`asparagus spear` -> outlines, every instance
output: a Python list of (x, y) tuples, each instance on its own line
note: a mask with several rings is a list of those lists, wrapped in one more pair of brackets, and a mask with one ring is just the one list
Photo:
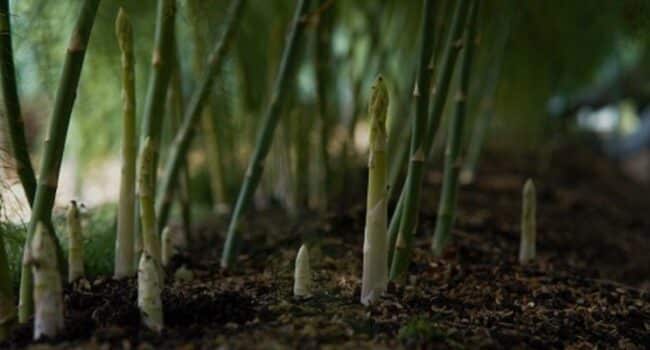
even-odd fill
[(370, 125), (369, 145), (370, 151), (368, 165), (369, 169), (364, 247), (363, 272), (361, 298), (361, 303), (367, 305), (378, 298), (386, 289), (388, 278), (387, 251), (387, 180), (386, 147), (387, 143), (386, 126), (386, 117), (389, 101), (388, 90), (383, 79), (380, 75), (374, 83), (369, 107), (369, 113), (371, 118)]
[(67, 214), (68, 241), (69, 245), (68, 258), (68, 281), (71, 282), (84, 276), (84, 265), (83, 242), (82, 230), (78, 208), (75, 201), (71, 201)]
[(115, 255), (115, 278), (129, 277), (135, 274), (134, 244), (135, 214), (136, 141), (135, 118), (135, 82), (132, 27), (129, 18), (121, 7), (116, 20), (116, 33), (121, 51), (122, 71), (122, 97), (123, 111), (122, 116), (123, 120), (122, 139), (122, 161), (118, 218)]
[(532, 179), (528, 179), (523, 189), (523, 196), (521, 230), (521, 237), (519, 255), (519, 260), (521, 264), (525, 264), (535, 260), (536, 256), (536, 191), (534, 183)]
[(312, 289), (311, 291), (312, 280), (310, 263), (309, 252), (308, 248), (304, 243), (300, 248), (296, 257), (295, 265), (294, 280), (294, 289), (293, 287), (294, 296), (299, 297), (307, 297), (311, 295)]

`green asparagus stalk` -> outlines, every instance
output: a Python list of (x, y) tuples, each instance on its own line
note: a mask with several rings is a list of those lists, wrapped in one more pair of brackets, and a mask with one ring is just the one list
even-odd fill
[[(485, 79), (485, 86), (481, 91), (484, 96), (480, 113), (476, 119), (470, 140), (467, 153), (466, 161), (461, 172), (461, 183), (472, 183), (474, 180), (483, 146), (487, 138), (487, 134), (489, 129), (494, 112), (494, 95), (499, 83), (501, 70), (503, 66), (503, 60), (505, 53), (505, 49), (510, 35), (511, 23), (515, 12), (511, 9), (505, 16), (503, 27), (494, 49), (495, 53), (493, 61), (490, 65), (492, 68)], [(514, 7), (511, 3), (510, 7)]]
[(12, 287), (13, 285), (11, 279), (7, 255), (6, 254), (4, 241), (2, 233), (0, 236), (0, 342), (4, 342), (9, 335), (16, 321), (16, 310), (14, 302), (14, 292)]
[[(168, 110), (171, 130), (177, 130), (181, 122), (184, 105), (182, 87), (180, 62), (178, 58), (177, 46), (174, 51), (174, 69), (168, 93)], [(190, 177), (188, 163), (186, 159), (181, 163), (181, 172), (178, 185), (177, 193), (177, 203), (180, 205), (183, 228), (187, 238), (191, 231), (191, 212), (190, 185)]]
[(198, 87), (192, 96), (185, 112), (181, 126), (174, 139), (164, 170), (161, 195), (156, 204), (158, 219), (158, 227), (164, 227), (167, 223), (173, 192), (181, 166), (193, 137), (196, 122), (199, 117), (211, 91), (216, 76), (223, 63), (226, 52), (240, 16), (245, 0), (234, 0), (229, 10), (223, 33), (208, 57), (206, 68)]
[(63, 309), (63, 296), (61, 276), (57, 267), (56, 247), (52, 238), (52, 233), (47, 233), (47, 226), (39, 222), (37, 225), (36, 231), (31, 242), (29, 263), (33, 270), (34, 286), (34, 300), (35, 306), (34, 329), (33, 338), (37, 340), (42, 337), (55, 337), (62, 331), (64, 326)]
[(239, 237), (238, 227), (242, 216), (249, 204), (262, 174), (265, 158), (268, 153), (280, 115), (281, 104), (288, 89), (289, 78), (296, 65), (299, 51), (297, 47), (303, 35), (305, 24), (305, 16), (309, 8), (310, 0), (299, 0), (297, 4), (291, 27), (278, 72), (269, 105), (262, 123), (260, 132), (257, 137), (256, 146), (247, 170), (244, 181), (241, 187), (234, 211), (228, 228), (228, 232), (221, 259), (221, 267), (226, 268), (230, 267), (236, 256), (236, 247)]
[(68, 281), (72, 282), (84, 276), (84, 266), (83, 239), (82, 228), (78, 208), (75, 201), (71, 201), (70, 205), (67, 212), (68, 241), (69, 245), (68, 256)]
[(521, 226), (521, 237), (519, 255), (519, 260), (522, 265), (534, 261), (536, 258), (536, 191), (534, 183), (532, 179), (528, 179), (525, 184), (523, 191), (522, 217)]
[(143, 250), (160, 268), (161, 264), (161, 247), (159, 237), (156, 228), (156, 222), (154, 206), (155, 187), (154, 182), (155, 174), (154, 161), (154, 146), (150, 139), (146, 137), (139, 158), (138, 189), (140, 208)]
[[(29, 247), (32, 237), (36, 229), (36, 223), (42, 222), (50, 228), (51, 218), (51, 212), (54, 202), (67, 131), (88, 42), (100, 0), (84, 0), (77, 22), (70, 38), (62, 73), (57, 91), (54, 108), (50, 121), (49, 129), (40, 166), (37, 188), (25, 247)], [(33, 288), (31, 270), (28, 265), (23, 262), (21, 277), (19, 309), (19, 322), (25, 323), (33, 313)], [(47, 230), (54, 240), (53, 231)]]
[(294, 285), (293, 292), (295, 297), (301, 298), (310, 296), (312, 292), (312, 276), (310, 264), (310, 258), (308, 248), (304, 243), (298, 251), (295, 262), (294, 281)]
[(390, 274), (391, 281), (397, 279), (404, 271), (406, 267), (412, 235), (409, 234), (414, 230), (418, 210), (420, 193), (420, 181), (423, 172), (425, 156), (424, 140), (429, 100), (429, 91), (431, 76), (427, 69), (433, 47), (430, 33), (432, 32), (433, 18), (432, 10), (433, 0), (424, 0), (421, 24), (420, 49), (418, 61), (418, 71), (413, 93), (415, 109), (415, 117), (412, 124), (410, 155), (403, 207), (400, 222)]
[(3, 99), (7, 121), (8, 132), (17, 172), (27, 199), (30, 205), (33, 204), (36, 187), (36, 179), (28, 151), (28, 145), (26, 140), (17, 88), (13, 55), (11, 31), (11, 19), (8, 0), (0, 0), (0, 77), (2, 85)]
[(436, 85), (432, 88), (433, 96), (432, 107), (425, 127), (426, 133), (423, 138), (422, 152), (417, 154), (412, 151), (411, 162), (414, 171), (409, 173), (403, 191), (404, 203), (401, 213), (401, 219), (393, 218), (392, 221), (398, 220), (399, 224), (391, 268), (390, 278), (393, 280), (404, 277), (410, 258), (418, 213), (420, 189), (423, 175), (423, 163), (431, 152), (433, 141), (445, 103), (457, 54), (461, 47), (463, 27), (466, 21), (469, 0), (458, 0), (455, 5), (453, 17), (442, 58), (442, 64), (438, 74)]
[(123, 125), (122, 132), (122, 157), (119, 204), (115, 254), (115, 278), (121, 278), (134, 276), (136, 271), (134, 252), (135, 202), (136, 147), (135, 84), (133, 41), (133, 35), (131, 23), (125, 11), (120, 7), (116, 21), (116, 33), (121, 53), (122, 70), (122, 121)]
[(464, 123), (465, 118), (471, 66), (475, 47), (476, 25), (478, 14), (478, 1), (473, 1), (470, 11), (470, 18), (466, 36), (461, 68), (459, 90), (456, 96), (456, 110), (450, 122), (446, 149), (441, 196), (438, 209), (437, 221), (432, 243), (432, 249), (435, 255), (440, 256), (450, 239), (451, 229), (455, 221), (456, 200), (458, 189), (459, 173), (462, 162), (460, 157)]
[[(154, 46), (152, 54), (151, 69), (144, 109), (142, 139), (149, 138), (152, 145), (152, 153), (153, 151), (152, 164), (153, 168), (157, 170), (160, 140), (162, 130), (165, 98), (173, 67), (172, 56), (173, 58), (173, 46), (174, 24), (176, 8), (176, 0), (158, 0), (156, 19)], [(154, 176), (153, 182), (154, 190), (156, 187), (156, 180)]]
[(364, 245), (363, 250), (364, 254), (361, 299), (361, 303), (368, 305), (381, 296), (386, 290), (388, 278), (387, 253), (387, 169), (386, 156), (387, 152), (386, 117), (389, 101), (388, 89), (383, 79), (380, 75), (373, 85), (369, 108), (370, 122), (368, 174), (368, 186)]
[[(388, 263), (389, 267), (391, 266), (394, 256), (396, 242), (403, 215), (405, 195), (405, 191), (402, 191), (395, 206), (388, 228), (387, 237), (388, 235)], [(404, 183), (404, 187), (408, 183), (409, 179), (407, 178)]]
[[(157, 6), (154, 45), (152, 53), (151, 70), (149, 76), (148, 88), (146, 97), (142, 122), (140, 152), (142, 149), (144, 141), (148, 136), (153, 144), (153, 166), (157, 171), (161, 136), (164, 119), (164, 104), (168, 86), (173, 68), (172, 61), (174, 37), (174, 25), (176, 10), (176, 0), (158, 0)], [(134, 228), (134, 247), (136, 258), (142, 249), (143, 241), (141, 229), (137, 222)], [(140, 207), (135, 205), (135, 216), (140, 217)], [(155, 176), (153, 180), (154, 192), (157, 187), (157, 179)]]
[(159, 263), (145, 250), (140, 258), (138, 273), (138, 306), (140, 310), (142, 322), (146, 327), (155, 332), (160, 333), (163, 328), (163, 313), (161, 297), (162, 283), (162, 276), (159, 272)]
[[(227, 196), (223, 165), (223, 161), (216, 128), (214, 110), (210, 103), (205, 103), (201, 117), (201, 134), (206, 154), (206, 159), (210, 176), (210, 184), (212, 193), (214, 209), (219, 212), (221, 208), (227, 208), (229, 200)], [(194, 51), (193, 67), (196, 77), (200, 76), (205, 68), (205, 63), (204, 61), (206, 49), (204, 43), (200, 23), (203, 16), (200, 6), (202, 2), (199, 0), (188, 1), (188, 11), (191, 19), (193, 35)]]

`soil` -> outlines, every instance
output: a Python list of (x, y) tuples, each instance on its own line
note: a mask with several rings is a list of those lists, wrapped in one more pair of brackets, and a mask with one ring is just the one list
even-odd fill
[[(650, 349), (650, 216), (645, 214), (650, 206), (649, 189), (626, 180), (607, 162), (587, 154), (561, 151), (543, 171), (534, 159), (513, 163), (494, 157), (487, 158), (475, 183), (461, 188), (457, 221), (452, 244), (442, 260), (433, 258), (429, 252), (429, 238), (435, 225), (440, 172), (432, 170), (426, 178), (418, 240), (407, 280), (403, 285), (390, 284), (386, 297), (371, 307), (361, 306), (359, 299), (364, 216), (363, 205), (340, 201), (342, 207), (320, 215), (313, 214), (296, 223), (273, 211), (258, 213), (247, 220), (244, 250), (233, 271), (221, 271), (218, 261), (223, 230), (218, 222), (206, 222), (196, 229), (194, 241), (201, 244), (185, 257), (177, 257), (168, 271), (168, 282), (163, 293), (166, 327), (161, 336), (142, 329), (137, 308), (135, 281), (104, 278), (79, 281), (65, 288), (66, 333), (58, 339), (32, 344), (30, 326), (21, 326), (4, 346), (8, 348), (153, 348), (158, 349), (273, 348), (471, 348), (586, 349), (599, 348)], [(522, 184), (529, 176), (536, 180), (538, 192), (538, 260), (524, 267), (517, 263)], [(293, 260), (302, 240), (311, 241), (315, 294), (311, 298), (298, 300), (292, 297)], [(188, 282), (174, 281), (174, 269), (182, 265), (193, 271), (194, 279)]]

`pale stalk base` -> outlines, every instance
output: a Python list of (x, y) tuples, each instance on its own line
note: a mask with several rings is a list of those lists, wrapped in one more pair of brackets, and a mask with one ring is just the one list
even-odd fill
[(368, 305), (378, 299), (386, 290), (388, 279), (387, 244), (387, 215), (386, 204), (385, 200), (381, 200), (367, 215), (363, 252), (364, 253), (361, 298), (361, 304)]
[(63, 310), (62, 287), (61, 278), (57, 266), (57, 260), (55, 247), (51, 237), (44, 230), (43, 224), (39, 224), (31, 246), (33, 260), (31, 261), (34, 281), (34, 303), (35, 309), (33, 338), (37, 340), (44, 336), (51, 337), (56, 337), (64, 328)]
[(155, 332), (160, 333), (163, 328), (163, 313), (161, 295), (162, 284), (160, 279), (159, 270), (156, 261), (148, 254), (145, 251), (141, 256), (138, 273), (138, 306), (141, 312), (142, 322), (146, 327)]

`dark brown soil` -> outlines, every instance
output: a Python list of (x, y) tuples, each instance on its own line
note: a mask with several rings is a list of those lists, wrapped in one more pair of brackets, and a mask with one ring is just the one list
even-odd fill
[[(647, 189), (626, 180), (603, 161), (586, 155), (561, 154), (542, 172), (531, 159), (513, 164), (494, 158), (488, 159), (475, 184), (461, 188), (458, 218), (453, 242), (444, 259), (433, 259), (429, 253), (429, 237), (434, 228), (440, 172), (430, 172), (424, 194), (420, 233), (408, 281), (403, 285), (390, 284), (388, 296), (369, 309), (358, 304), (364, 208), (356, 204), (326, 215), (314, 215), (294, 225), (277, 213), (260, 213), (248, 220), (246, 246), (235, 271), (223, 272), (218, 267), (219, 238), (214, 243), (205, 240), (221, 226), (210, 224), (197, 230), (202, 238), (193, 259), (177, 260), (174, 266), (188, 265), (197, 277), (189, 283), (169, 282), (163, 294), (166, 328), (161, 336), (140, 328), (134, 280), (120, 281), (105, 279), (78, 282), (66, 289), (66, 335), (48, 344), (56, 348), (99, 348), (106, 345), (118, 348), (131, 348), (148, 344), (154, 348), (211, 349), (224, 345), (234, 348), (442, 348), (568, 348), (579, 349), (606, 348), (650, 349), (650, 216), (645, 214), (650, 206)], [(538, 189), (538, 262), (522, 267), (517, 262), (521, 188), (527, 177), (535, 178)], [(308, 300), (294, 300), (291, 294), (294, 257), (303, 239), (315, 242), (311, 257), (317, 294)], [(30, 344), (31, 328), (22, 326), (6, 346), (18, 349)]]

